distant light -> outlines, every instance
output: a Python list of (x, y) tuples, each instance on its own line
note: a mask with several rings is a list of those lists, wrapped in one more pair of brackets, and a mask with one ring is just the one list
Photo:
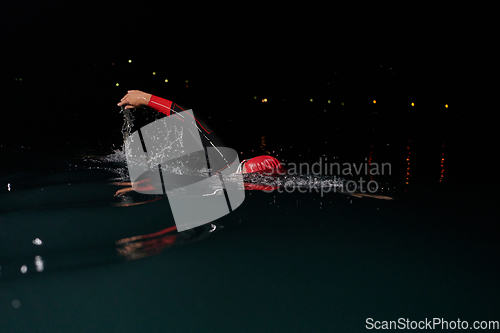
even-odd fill
[(131, 63), (132, 61), (133, 60), (128, 60), (128, 63)]
[(310, 102), (313, 102), (313, 99), (311, 97)]
[(373, 100), (373, 103), (376, 104), (376, 100)]
[(156, 75), (156, 72), (151, 73), (154, 75)]
[(343, 106), (346, 104), (343, 102), (340, 104)]
[(268, 99), (267, 101), (267, 98), (266, 98), (262, 99), (263, 104), (264, 103), (267, 103)]
[(23, 265), (20, 270), (21, 272), (21, 273), (25, 274), (26, 273), (28, 269), (26, 265)]
[(412, 101), (411, 106), (414, 106), (414, 103)]
[(116, 86), (119, 86), (119, 83), (116, 83)]
[(185, 83), (189, 83), (189, 81), (187, 80), (185, 80)]
[(448, 108), (448, 104), (445, 104), (445, 108)]
[(252, 97), (256, 100), (257, 98), (257, 96)]
[(31, 242), (35, 245), (41, 245), (43, 244), (42, 240), (37, 237), (38, 238), (36, 238)]
[(328, 100), (327, 103), (330, 104), (331, 102), (331, 100)]
[(165, 82), (168, 82), (168, 79), (165, 79)]
[(41, 256), (37, 255), (34, 262), (36, 267), (36, 269), (38, 272), (42, 272), (44, 269), (44, 262)]

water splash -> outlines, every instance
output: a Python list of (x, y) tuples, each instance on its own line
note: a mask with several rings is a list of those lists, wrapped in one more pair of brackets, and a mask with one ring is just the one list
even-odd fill
[[(123, 143), (124, 142), (125, 143), (127, 138), (129, 137), (132, 131), (133, 126), (134, 118), (133, 114), (130, 111), (130, 109), (126, 109), (122, 106), (120, 113), (122, 113), (124, 117), (124, 122), (122, 126)], [(122, 150), (125, 149), (123, 145)]]
[[(198, 156), (193, 156), (189, 162), (179, 160), (166, 163), (162, 162), (168, 160), (168, 156), (181, 156), (185, 153), (185, 149), (183, 140), (184, 134), (184, 128), (167, 122), (167, 116), (163, 118), (163, 129), (154, 136), (149, 138), (153, 141), (153, 146), (158, 146), (163, 148), (153, 154), (149, 151), (147, 161), (145, 163), (143, 156), (135, 156), (131, 151), (130, 146), (133, 141), (132, 133), (134, 129), (135, 118), (133, 112), (129, 109), (122, 108), (120, 112), (123, 114), (123, 124), (121, 128), (123, 143), (120, 149), (114, 149), (112, 153), (104, 156), (86, 156), (83, 161), (99, 164), (101, 169), (103, 169), (114, 172), (117, 176), (116, 180), (126, 181), (130, 181), (128, 167), (145, 170), (158, 170), (158, 165), (161, 164), (162, 171), (180, 175), (193, 175), (208, 174), (210, 170), (202, 167), (200, 161), (205, 158), (205, 153)], [(199, 167), (195, 168), (189, 166), (196, 163)], [(162, 119), (156, 119), (156, 121), (162, 121)]]
[[(135, 117), (131, 111), (122, 107), (120, 113), (123, 113), (123, 124), (121, 130), (123, 139), (123, 143), (120, 149), (114, 149), (112, 153), (107, 155), (101, 156), (92, 155), (83, 157), (82, 160), (88, 164), (85, 168), (90, 169), (101, 169), (113, 172), (118, 176), (114, 180), (127, 181), (129, 180), (127, 165), (126, 146), (127, 142), (126, 140), (131, 134), (133, 129)], [(92, 165), (95, 164), (100, 165), (97, 167)]]
[(275, 187), (296, 188), (335, 188), (341, 190), (345, 189), (345, 181), (343, 178), (328, 176), (307, 175), (295, 174), (287, 174), (279, 176), (273, 176), (256, 173), (244, 174), (244, 182)]

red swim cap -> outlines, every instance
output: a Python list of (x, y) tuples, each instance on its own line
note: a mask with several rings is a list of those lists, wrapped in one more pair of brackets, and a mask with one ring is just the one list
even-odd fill
[(258, 156), (251, 159), (247, 161), (244, 165), (244, 169), (246, 173), (251, 173), (256, 172), (265, 173), (270, 175), (274, 175), (280, 173), (284, 173), (285, 170), (283, 166), (280, 161), (273, 157), (268, 155), (261, 155), (263, 156)]

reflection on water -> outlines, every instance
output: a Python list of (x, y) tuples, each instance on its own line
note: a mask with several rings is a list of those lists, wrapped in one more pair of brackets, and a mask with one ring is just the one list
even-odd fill
[(140, 235), (121, 239), (116, 242), (118, 246), (117, 250), (119, 254), (129, 260), (137, 259), (153, 255), (158, 254), (163, 250), (171, 247), (175, 245), (186, 244), (201, 240), (217, 229), (216, 224), (212, 223), (184, 231), (178, 232), (175, 226), (167, 228), (157, 232), (144, 235)]
[(445, 154), (444, 149), (445, 145), (443, 140), (442, 145), (441, 162), (441, 166), (440, 164), (441, 170), (440, 175), (439, 182), (442, 183), (444, 176), (444, 160), (445, 160), (444, 156)]
[(411, 176), (410, 171), (410, 162), (411, 152), (410, 148), (411, 140), (408, 140), (407, 151), (407, 157), (406, 159), (407, 163), (405, 181), (406, 179), (406, 185), (409, 185), (409, 181)]

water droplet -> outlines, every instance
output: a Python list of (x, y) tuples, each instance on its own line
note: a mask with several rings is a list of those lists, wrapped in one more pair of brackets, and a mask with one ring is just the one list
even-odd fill
[(19, 308), (21, 304), (19, 300), (16, 299), (12, 301), (12, 304), (13, 308), (17, 309)]

